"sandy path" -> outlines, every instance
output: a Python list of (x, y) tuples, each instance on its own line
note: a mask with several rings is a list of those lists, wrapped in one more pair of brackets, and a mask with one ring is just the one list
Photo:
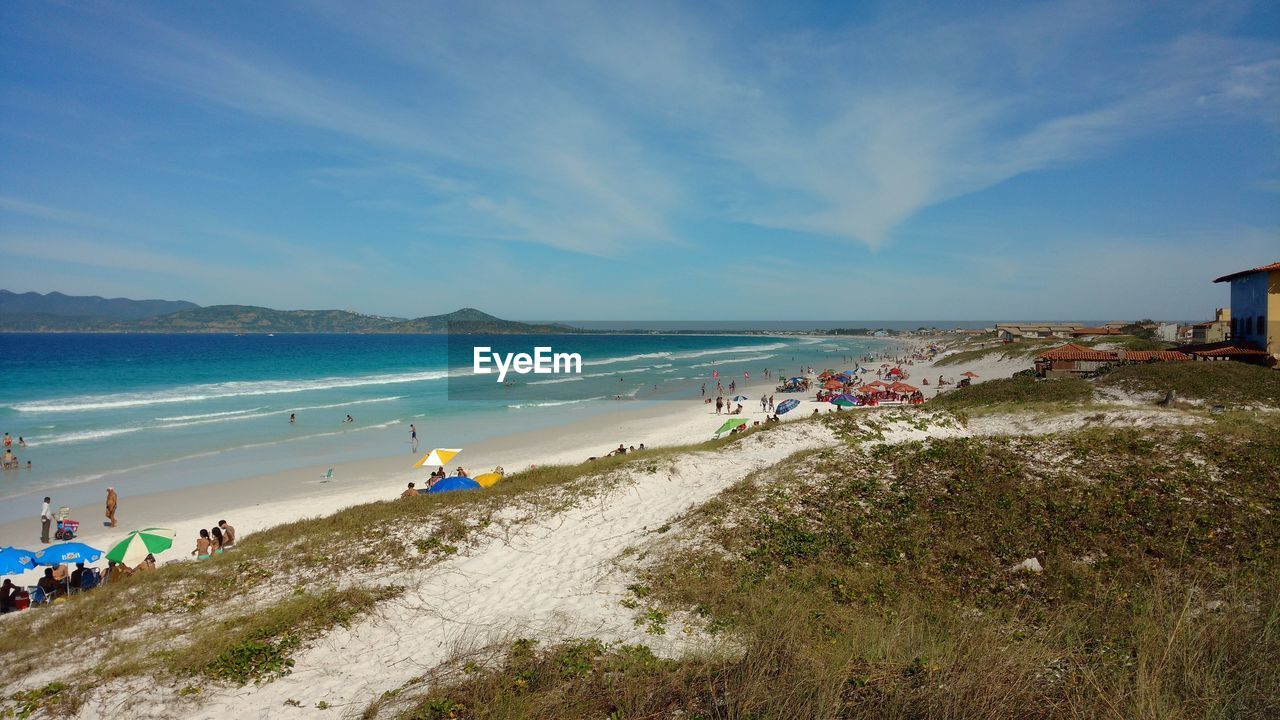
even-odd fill
[[(314, 716), (316, 704), (323, 700), (343, 715), (357, 714), (384, 691), (395, 689), (448, 659), (455, 649), (518, 637), (549, 639), (587, 635), (610, 641), (644, 642), (659, 651), (675, 652), (682, 637), (678, 627), (661, 636), (648, 635), (634, 624), (635, 611), (620, 606), (629, 578), (613, 564), (622, 551), (654, 537), (651, 531), (758, 470), (776, 464), (797, 451), (827, 446), (836, 442), (822, 425), (803, 422), (752, 435), (720, 451), (693, 453), (655, 473), (638, 472), (604, 496), (595, 496), (564, 512), (515, 527), (509, 535), (494, 532), (467, 554), (397, 580), (411, 588), (402, 598), (382, 604), (377, 612), (347, 629), (338, 628), (299, 655), (293, 673), (264, 686), (214, 691), (180, 714), (197, 718), (266, 718)], [(126, 710), (135, 717), (173, 717), (176, 708), (144, 705)], [(92, 712), (125, 711), (107, 702)], [(298, 700), (302, 707), (285, 706), (285, 700)]]

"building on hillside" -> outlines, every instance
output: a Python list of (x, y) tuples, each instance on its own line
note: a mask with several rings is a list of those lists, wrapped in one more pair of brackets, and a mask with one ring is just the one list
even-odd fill
[(1215, 279), (1215, 283), (1230, 282), (1231, 309), (1228, 319), (1230, 323), (1230, 339), (1238, 346), (1261, 350), (1270, 356), (1273, 364), (1280, 359), (1280, 261), (1267, 265), (1222, 276)]
[(1195, 344), (1211, 344), (1225, 341), (1230, 337), (1231, 329), (1231, 308), (1217, 308), (1215, 312), (1215, 320), (1207, 322), (1193, 324), (1191, 342)]
[(1156, 326), (1155, 334), (1157, 338), (1165, 342), (1176, 343), (1178, 339), (1179, 326), (1175, 323), (1161, 323)]
[(1190, 325), (1180, 325), (1177, 327), (1176, 342), (1185, 344), (1189, 344), (1191, 342), (1193, 334), (1193, 327)]
[(1179, 362), (1193, 360), (1191, 356), (1182, 352), (1171, 350), (1147, 350), (1141, 351), (1127, 350), (1101, 350), (1072, 343), (1041, 352), (1035, 360), (1035, 369), (1040, 377), (1057, 377), (1083, 375), (1096, 372), (1111, 364), (1122, 363)]
[(1110, 322), (1104, 323), (1102, 327), (1118, 330), (1133, 323), (1127, 321), (1108, 321)]
[(1239, 362), (1260, 365), (1274, 364), (1267, 352), (1232, 340), (1208, 344), (1196, 344), (1178, 347), (1176, 351), (1189, 355), (1195, 360), (1206, 361), (1233, 360)]
[(1123, 334), (1119, 329), (1110, 327), (1082, 327), (1074, 330), (1070, 333), (1072, 337), (1082, 337), (1098, 335), (1119, 335)]
[(998, 338), (1007, 341), (1016, 341), (1026, 338), (1049, 338), (1053, 337), (1064, 338), (1070, 337), (1073, 331), (1084, 326), (1078, 323), (1041, 323), (1009, 324), (1001, 323), (996, 325), (996, 330)]

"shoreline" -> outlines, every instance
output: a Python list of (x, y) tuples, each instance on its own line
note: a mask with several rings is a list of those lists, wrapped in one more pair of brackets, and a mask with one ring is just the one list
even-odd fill
[[(423, 443), (416, 452), (332, 464), (333, 478), (323, 478), (328, 464), (257, 474), (222, 482), (120, 497), (116, 528), (104, 527), (103, 504), (70, 505), (70, 518), (82, 522), (76, 540), (105, 551), (135, 528), (166, 527), (178, 533), (173, 547), (157, 559), (163, 564), (187, 558), (199, 530), (226, 519), (240, 537), (280, 524), (326, 516), (359, 504), (396, 499), (410, 481), (421, 484), (431, 470), (411, 465), (433, 448)], [(460, 464), (473, 476), (502, 465), (509, 475), (536, 465), (577, 464), (615, 449), (618, 443), (654, 448), (695, 443), (711, 438), (723, 419), (697, 395), (684, 400), (647, 401), (643, 406), (612, 409), (551, 426), (505, 433), (468, 445), (446, 468), (450, 472)], [(813, 394), (775, 393), (778, 377), (765, 381), (756, 377), (734, 391), (754, 398), (744, 404), (742, 419), (764, 421), (757, 402), (762, 390), (802, 401), (799, 407), (781, 418), (786, 422), (833, 410), (830, 404), (814, 400)], [(38, 498), (29, 517), (0, 524), (0, 546), (9, 545), (39, 551)], [(997, 363), (974, 363), (981, 372), (979, 381), (1012, 374)], [(932, 361), (918, 361), (909, 366), (912, 379), (922, 379), (938, 370)], [(38, 578), (39, 569), (14, 577), (14, 581), (32, 585)], [(920, 386), (928, 399), (937, 393), (936, 385)], [(962, 368), (944, 368), (943, 373), (958, 376)], [(919, 344), (898, 344), (899, 350), (918, 349)]]
[[(162, 564), (185, 558), (200, 528), (209, 528), (225, 518), (241, 537), (278, 524), (329, 515), (357, 504), (396, 499), (409, 481), (422, 482), (431, 470), (411, 465), (433, 448), (422, 443), (418, 452), (333, 464), (333, 478), (322, 477), (329, 465), (314, 465), (202, 485), (120, 497), (115, 528), (104, 527), (103, 504), (72, 504), (69, 517), (82, 523), (75, 540), (104, 551), (132, 530), (144, 527), (166, 527), (178, 532), (174, 547), (158, 558)], [(446, 468), (450, 472), (460, 464), (474, 476), (500, 465), (510, 474), (537, 465), (576, 464), (609, 452), (618, 445), (656, 447), (685, 444), (710, 439), (723, 420), (697, 396), (684, 400), (650, 401), (643, 406), (613, 409), (552, 426), (506, 433), (469, 445)], [(9, 545), (39, 551), (38, 498), (28, 518), (0, 524), (0, 546)], [(782, 419), (797, 419), (831, 406), (808, 398)], [(774, 388), (776, 383), (755, 380), (735, 390), (758, 399), (761, 390)], [(752, 421), (764, 419), (755, 400), (744, 404), (742, 418)], [(16, 582), (34, 584), (39, 570), (13, 577)]]

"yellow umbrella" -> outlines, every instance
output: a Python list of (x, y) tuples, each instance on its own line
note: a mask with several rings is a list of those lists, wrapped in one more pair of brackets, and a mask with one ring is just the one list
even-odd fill
[(462, 449), (454, 449), (438, 448), (433, 450), (415, 463), (413, 467), (418, 468), (425, 465), (444, 466), (454, 457), (462, 451)]
[(489, 487), (495, 484), (501, 480), (503, 476), (494, 472), (482, 474), (473, 478), (472, 479), (483, 487)]

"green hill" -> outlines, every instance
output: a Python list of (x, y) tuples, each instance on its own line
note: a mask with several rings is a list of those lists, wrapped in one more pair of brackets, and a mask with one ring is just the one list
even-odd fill
[(531, 324), (501, 319), (473, 308), (463, 308), (454, 312), (440, 315), (428, 316), (391, 324), (377, 330), (383, 332), (410, 333), (441, 333), (496, 334), (559, 334), (585, 332), (581, 329), (561, 324)]
[(119, 323), (109, 328), (113, 330), (152, 332), (232, 332), (331, 333), (363, 332), (383, 328), (394, 323), (397, 319), (367, 315), (341, 310), (277, 310), (263, 307), (236, 305), (216, 305), (183, 311), (127, 323)]

